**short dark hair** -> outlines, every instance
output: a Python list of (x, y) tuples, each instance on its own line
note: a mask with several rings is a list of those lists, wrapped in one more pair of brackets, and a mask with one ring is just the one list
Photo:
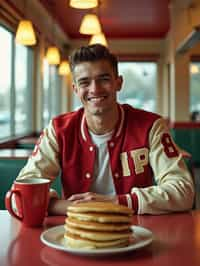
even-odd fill
[(70, 66), (72, 73), (73, 73), (75, 66), (80, 63), (85, 62), (93, 62), (101, 60), (106, 60), (110, 63), (113, 68), (115, 75), (118, 75), (118, 62), (116, 56), (109, 51), (109, 49), (104, 46), (100, 44), (95, 44), (93, 45), (83, 46), (76, 50), (69, 56), (69, 60)]

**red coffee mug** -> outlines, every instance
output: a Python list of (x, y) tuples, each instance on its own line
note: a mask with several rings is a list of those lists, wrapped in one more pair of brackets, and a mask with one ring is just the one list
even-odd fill
[[(24, 224), (31, 227), (41, 226), (47, 213), (47, 211), (49, 200), (49, 196), (50, 180), (42, 178), (27, 178), (25, 179), (15, 180), (13, 185), (11, 189), (6, 193), (5, 200), (5, 205), (10, 214), (14, 217), (19, 220)], [(14, 211), (12, 204), (14, 200), (17, 208), (17, 213), (15, 209)], [(13, 195), (15, 196), (13, 199)]]

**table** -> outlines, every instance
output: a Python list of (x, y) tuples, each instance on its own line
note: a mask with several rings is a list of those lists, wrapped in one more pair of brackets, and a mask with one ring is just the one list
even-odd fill
[(36, 143), (38, 139), (38, 137), (27, 137), (20, 139), (16, 142), (19, 144), (36, 144)]
[(139, 250), (132, 251), (132, 252), (119, 255), (95, 258), (96, 257), (86, 257), (74, 255), (61, 251), (55, 250), (44, 245), (39, 238), (42, 231), (53, 226), (63, 224), (65, 217), (47, 217), (42, 228), (26, 228), (18, 221), (10, 216), (7, 211), (0, 211), (0, 266), (39, 266), (43, 265), (58, 266), (88, 266), (105, 265), (126, 266), (130, 265), (145, 266), (182, 266), (187, 265), (196, 266), (200, 266), (200, 211), (195, 210), (190, 212), (156, 216), (147, 215), (141, 216), (135, 216), (133, 219), (133, 224), (142, 226), (152, 230), (154, 237), (152, 244)]
[(38, 137), (25, 137), (27, 138), (20, 139), (17, 141), (16, 146), (18, 148), (30, 149), (33, 150), (36, 143), (38, 139)]
[(9, 149), (0, 149), (0, 160), (5, 159), (3, 160), (7, 159), (5, 160), (14, 159), (16, 160), (21, 159), (29, 159), (27, 158), (31, 155), (32, 151), (29, 149), (18, 149), (13, 148)]

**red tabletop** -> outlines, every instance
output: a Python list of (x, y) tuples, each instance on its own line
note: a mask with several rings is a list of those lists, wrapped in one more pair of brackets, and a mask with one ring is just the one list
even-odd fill
[(142, 226), (151, 230), (154, 235), (154, 239), (151, 245), (124, 254), (102, 257), (90, 257), (74, 255), (45, 246), (40, 240), (40, 235), (42, 231), (53, 226), (59, 225), (64, 223), (64, 217), (50, 217), (46, 218), (43, 228), (37, 228), (33, 229), (24, 227), (20, 222), (10, 216), (7, 211), (0, 211), (0, 266), (34, 266), (49, 265), (70, 266), (74, 265), (78, 266), (113, 265), (129, 266), (127, 265), (148, 266), (196, 266), (200, 266), (200, 211), (194, 211), (186, 213), (175, 214), (155, 216), (135, 216), (133, 219), (133, 224)]

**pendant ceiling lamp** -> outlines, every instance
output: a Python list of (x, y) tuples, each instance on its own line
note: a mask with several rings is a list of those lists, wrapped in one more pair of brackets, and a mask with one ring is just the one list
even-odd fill
[(107, 47), (108, 45), (107, 41), (105, 37), (104, 33), (98, 33), (100, 34), (96, 34), (92, 36), (89, 43), (90, 45), (95, 44), (101, 44)]
[(62, 61), (59, 67), (58, 71), (59, 75), (69, 75), (70, 71), (69, 62), (65, 60), (63, 61)]
[(55, 46), (51, 46), (49, 47), (48, 47), (46, 55), (46, 58), (49, 64), (52, 65), (58, 65), (60, 62), (60, 54), (58, 48)]
[(70, 1), (69, 5), (74, 8), (83, 9), (87, 9), (94, 8), (98, 6), (98, 0), (70, 0)]
[(197, 74), (199, 71), (198, 66), (193, 64), (192, 66), (191, 64), (190, 71), (192, 74)]
[(21, 20), (19, 23), (17, 30), (15, 39), (16, 43), (29, 46), (37, 44), (36, 43), (36, 38), (32, 23), (30, 20)]
[[(55, 46), (49, 46), (46, 53), (46, 59), (49, 65), (59, 65), (60, 63), (60, 54), (59, 49)], [(56, 38), (56, 29), (55, 25), (56, 26), (54, 21), (53, 18), (54, 8), (55, 10), (54, 2), (51, 3), (52, 20), (51, 23), (52, 21), (51, 31), (52, 29), (51, 36), (51, 40), (55, 40)]]
[(97, 34), (101, 32), (101, 27), (98, 17), (94, 14), (86, 14), (83, 18), (79, 31), (81, 34), (85, 34), (90, 35)]

